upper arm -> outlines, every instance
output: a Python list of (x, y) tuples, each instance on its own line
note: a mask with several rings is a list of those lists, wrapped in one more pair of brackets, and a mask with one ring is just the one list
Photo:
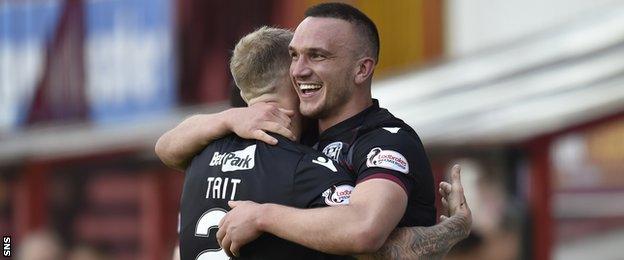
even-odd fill
[(228, 132), (221, 114), (203, 114), (192, 116), (186, 119), (178, 125), (161, 136), (156, 143), (155, 152), (164, 164), (172, 168), (183, 171), (187, 168), (189, 163), (196, 154), (202, 151), (204, 147), (212, 141), (224, 136)]
[(191, 160), (187, 160), (177, 155), (176, 149), (180, 149), (178, 145), (177, 147), (174, 141), (176, 133), (175, 128), (174, 128), (160, 136), (156, 143), (155, 148), (155, 152), (159, 159), (167, 166), (173, 169), (184, 172), (188, 166)]
[(428, 161), (421, 142), (416, 136), (402, 129), (397, 132), (390, 132), (381, 128), (361, 137), (354, 146), (352, 159), (353, 167), (357, 172), (356, 187), (351, 199), (352, 203), (360, 200), (360, 191), (363, 190), (362, 203), (368, 203), (371, 211), (370, 215), (381, 220), (375, 220), (384, 228), (383, 233), (387, 235), (398, 225), (401, 220), (409, 221), (410, 217), (406, 212), (409, 196), (413, 193), (433, 193), (433, 180)]
[(407, 204), (407, 195), (401, 187), (386, 179), (374, 178), (357, 184), (351, 195), (350, 202), (350, 206), (358, 209), (363, 217), (362, 224), (363, 236), (370, 238), (367, 243), (366, 247), (379, 248), (384, 242), (393, 229), (397, 226), (405, 211)]

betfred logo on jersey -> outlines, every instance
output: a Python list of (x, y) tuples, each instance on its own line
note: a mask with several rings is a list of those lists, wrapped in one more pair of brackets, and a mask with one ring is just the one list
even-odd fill
[(322, 151), (327, 157), (329, 157), (335, 161), (339, 161), (340, 152), (341, 152), (343, 145), (343, 143), (341, 142), (333, 142), (325, 147)]
[(349, 185), (345, 185), (335, 186), (335, 185), (330, 188), (321, 194), (325, 199), (325, 203), (330, 206), (339, 205), (344, 205), (349, 204), (349, 200), (354, 186)]
[(221, 165), (221, 171), (224, 172), (253, 169), (255, 162), (255, 155), (256, 145), (252, 145), (242, 150), (231, 152), (222, 153), (216, 152), (214, 154), (209, 165), (212, 166), (217, 166)]
[(409, 166), (407, 161), (403, 155), (397, 152), (390, 150), (383, 150), (378, 147), (374, 147), (368, 154), (366, 163), (367, 167), (377, 167), (384, 168), (401, 172), (407, 174), (409, 171)]

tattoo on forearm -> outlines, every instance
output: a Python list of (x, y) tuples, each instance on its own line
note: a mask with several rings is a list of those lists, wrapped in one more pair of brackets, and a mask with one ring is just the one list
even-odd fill
[(430, 227), (420, 227), (398, 228), (394, 230), (380, 250), (374, 254), (360, 257), (360, 259), (442, 259), (451, 248), (455, 244), (467, 237), (470, 231), (470, 223), (465, 217), (454, 216), (437, 225)]

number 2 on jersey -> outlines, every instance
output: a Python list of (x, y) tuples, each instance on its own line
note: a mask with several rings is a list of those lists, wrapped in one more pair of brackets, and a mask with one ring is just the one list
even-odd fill
[[(199, 219), (196, 226), (195, 232), (195, 236), (202, 237), (209, 237), (210, 231), (213, 229), (218, 229), (218, 225), (222, 218), (225, 216), (226, 212), (225, 210), (218, 208), (214, 208), (205, 212)], [(214, 249), (207, 249), (201, 252), (196, 258), (197, 260), (228, 259), (229, 258), (221, 247)]]

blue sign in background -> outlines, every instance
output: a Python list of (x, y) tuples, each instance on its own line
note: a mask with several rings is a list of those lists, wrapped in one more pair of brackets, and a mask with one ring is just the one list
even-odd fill
[[(95, 1), (84, 1), (84, 40), (85, 92), (91, 121), (101, 124), (156, 115), (173, 107), (176, 101), (173, 26), (173, 4), (171, 0), (99, 0)], [(45, 69), (46, 49), (52, 39), (58, 26), (63, 7), (64, 1), (0, 1), (0, 132), (17, 130), (24, 122), (35, 93), (35, 87), (40, 80)]]
[(62, 5), (60, 1), (0, 1), (0, 133), (4, 130), (14, 130), (24, 119), (33, 96), (36, 84), (42, 72), (45, 55), (45, 46), (52, 37), (54, 28), (56, 28)]
[(88, 77), (88, 88), (87, 92), (93, 120), (100, 123), (135, 117), (155, 115), (174, 106), (176, 100), (173, 45), (173, 5), (170, 0), (106, 0), (89, 2), (86, 6), (87, 36), (85, 51)]

